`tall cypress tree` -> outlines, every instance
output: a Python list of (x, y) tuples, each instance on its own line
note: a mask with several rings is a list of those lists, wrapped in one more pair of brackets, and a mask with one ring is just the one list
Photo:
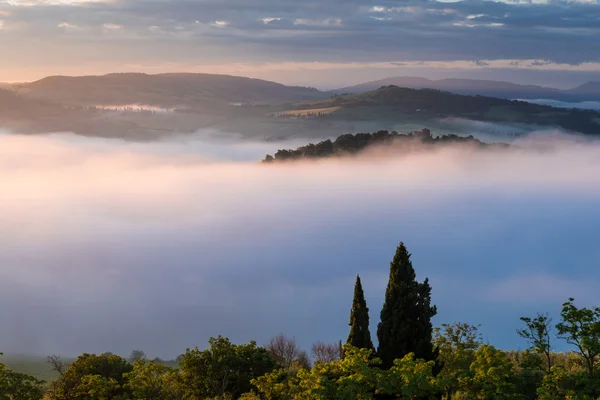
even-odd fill
[(361, 277), (357, 276), (354, 292), (354, 297), (350, 317), (350, 332), (346, 343), (351, 345), (357, 348), (374, 349), (369, 329), (369, 318), (368, 311), (360, 278)]
[(381, 321), (378, 326), (377, 334), (379, 343), (378, 356), (382, 361), (382, 367), (387, 369), (393, 366), (393, 361), (410, 353), (414, 353), (416, 358), (436, 361), (438, 353), (433, 347), (432, 339), (433, 329), (431, 319), (437, 312), (436, 307), (431, 305), (431, 288), (427, 279), (422, 283), (417, 283), (415, 272), (405, 245), (401, 242), (390, 265), (390, 276), (381, 313)]

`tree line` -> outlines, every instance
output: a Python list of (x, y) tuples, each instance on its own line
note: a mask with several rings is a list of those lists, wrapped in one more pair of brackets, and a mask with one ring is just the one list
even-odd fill
[(269, 154), (264, 158), (263, 163), (268, 163), (280, 161), (289, 161), (303, 159), (315, 159), (336, 156), (344, 156), (356, 154), (366, 149), (374, 146), (387, 147), (395, 146), (402, 154), (425, 148), (433, 148), (434, 146), (454, 144), (471, 146), (477, 148), (506, 148), (510, 145), (498, 143), (490, 144), (482, 142), (472, 136), (464, 137), (452, 134), (433, 137), (427, 128), (405, 134), (400, 134), (395, 131), (390, 132), (383, 130), (372, 133), (362, 133), (341, 135), (333, 141), (329, 139), (316, 144), (312, 143), (295, 149), (280, 149), (273, 156)]
[[(188, 348), (172, 365), (156, 360), (148, 360), (142, 351), (134, 351), (128, 359), (112, 354), (83, 354), (69, 365), (54, 355), (47, 360), (59, 377), (47, 383), (26, 374), (15, 372), (0, 363), (0, 400), (85, 400), (192, 400), (209, 399), (276, 400), (435, 399), (456, 400), (481, 399), (595, 400), (600, 398), (599, 358), (600, 354), (600, 307), (578, 308), (572, 298), (563, 304), (560, 321), (555, 325), (547, 314), (521, 318), (522, 327), (515, 332), (530, 344), (525, 351), (504, 351), (482, 341), (478, 326), (460, 322), (433, 327), (431, 320), (437, 313), (437, 307), (431, 304), (431, 287), (427, 278), (419, 283), (407, 247), (401, 242), (390, 264), (389, 279), (377, 329), (377, 347), (373, 342), (370, 331), (369, 313), (360, 276), (356, 279), (349, 323), (349, 332), (345, 344), (317, 342), (312, 347), (310, 356), (297, 345), (295, 339), (279, 334), (262, 347), (253, 341), (247, 344), (235, 344), (225, 337), (210, 338), (208, 349)], [(567, 352), (555, 352), (556, 339), (565, 341), (572, 350)]]

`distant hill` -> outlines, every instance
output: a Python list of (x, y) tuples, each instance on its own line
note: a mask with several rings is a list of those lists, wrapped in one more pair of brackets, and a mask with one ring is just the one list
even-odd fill
[(208, 108), (240, 103), (276, 103), (314, 99), (326, 97), (323, 93), (313, 88), (289, 86), (262, 80), (224, 75), (181, 73), (151, 75), (138, 73), (121, 73), (101, 76), (84, 76), (80, 77), (52, 76), (31, 83), (15, 85), (14, 88), (20, 93), (26, 96), (55, 102), (66, 105), (104, 106), (138, 104), (169, 108)]
[(400, 134), (396, 132), (382, 131), (371, 133), (348, 134), (340, 136), (334, 141), (328, 140), (300, 147), (294, 150), (279, 150), (272, 156), (268, 154), (262, 162), (265, 163), (334, 157), (354, 155), (377, 146), (378, 150), (391, 150), (391, 155), (406, 154), (411, 152), (430, 149), (441, 146), (453, 144), (478, 149), (506, 149), (511, 145), (500, 143), (488, 144), (480, 141), (471, 136), (465, 137), (454, 135), (445, 135), (434, 138), (428, 128), (406, 134)]
[(470, 79), (450, 79), (432, 80), (416, 77), (393, 77), (364, 83), (331, 91), (332, 94), (355, 93), (360, 93), (374, 90), (380, 87), (392, 85), (402, 87), (417, 89), (434, 89), (446, 91), (458, 94), (473, 95), (480, 95), (510, 99), (550, 99), (570, 102), (591, 101), (600, 101), (600, 82), (589, 82), (576, 88), (564, 90), (532, 85), (522, 85), (508, 82)]
[(326, 100), (300, 103), (293, 106), (297, 109), (320, 109), (336, 107), (340, 108), (331, 116), (362, 119), (376, 118), (380, 119), (409, 117), (420, 115), (423, 119), (460, 118), (501, 123), (517, 123), (559, 127), (568, 131), (590, 134), (600, 134), (600, 112), (593, 110), (564, 109), (518, 101), (484, 96), (462, 95), (431, 89), (412, 89), (393, 86), (385, 86), (375, 90), (358, 94), (336, 95)]

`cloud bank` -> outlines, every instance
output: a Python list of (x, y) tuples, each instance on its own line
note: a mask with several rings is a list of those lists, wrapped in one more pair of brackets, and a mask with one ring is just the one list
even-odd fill
[[(600, 5), (597, 0), (577, 1), (485, 1), (385, 0), (367, 3), (357, 0), (316, 1), (260, 0), (251, 2), (235, 0), (194, 0), (34, 1), (0, 0), (0, 50), (14, 55), (3, 62), (3, 73), (16, 76), (9, 80), (27, 79), (35, 68), (73, 74), (73, 65), (82, 73), (144, 69), (157, 64), (159, 70), (190, 69), (202, 64), (205, 72), (219, 72), (239, 62), (245, 66), (275, 64), (284, 69), (290, 63), (323, 63), (335, 69), (335, 65), (389, 63), (437, 62), (443, 66), (457, 61), (479, 68), (507, 68), (497, 66), (510, 63), (510, 68), (543, 69), (557, 67), (567, 69), (588, 65), (597, 72), (600, 59), (599, 29)], [(259, 68), (254, 68), (253, 75), (269, 76), (268, 71), (261, 73)], [(45, 55), (43, 61), (38, 56), (43, 48)], [(294, 71), (303, 71), (301, 64)]]
[(454, 149), (390, 158), (378, 157), (266, 166), (248, 160), (260, 151), (262, 155), (282, 147), (282, 143), (260, 144), (231, 143), (222, 147), (205, 139), (140, 144), (97, 140), (61, 135), (39, 136), (0, 135), (0, 318), (0, 349), (6, 352), (74, 355), (84, 351), (126, 353), (139, 347), (152, 356), (173, 357), (193, 345), (204, 346), (209, 336), (222, 334), (240, 343), (255, 339), (260, 343), (283, 331), (307, 348), (316, 340), (345, 341), (355, 275), (363, 277), (374, 335), (391, 259), (399, 240), (408, 244), (419, 279), (430, 278), (439, 312), (435, 323), (459, 320), (483, 324), (483, 332), (492, 343), (505, 347), (522, 345), (514, 333), (519, 317), (539, 311), (556, 313), (567, 296), (573, 296), (582, 304), (600, 304), (595, 284), (598, 278), (600, 219), (596, 210), (600, 195), (600, 161), (597, 144), (547, 136), (520, 142), (524, 150), (507, 153), (480, 153)]

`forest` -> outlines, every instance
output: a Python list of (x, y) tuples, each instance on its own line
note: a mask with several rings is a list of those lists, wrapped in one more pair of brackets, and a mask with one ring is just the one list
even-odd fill
[(404, 134), (400, 134), (395, 131), (390, 132), (384, 130), (372, 133), (345, 134), (332, 141), (328, 139), (315, 144), (309, 144), (293, 150), (287, 149), (278, 150), (274, 155), (267, 155), (262, 162), (268, 163), (276, 161), (288, 161), (302, 159), (312, 159), (336, 156), (344, 156), (356, 154), (369, 148), (379, 147), (396, 149), (400, 153), (406, 153), (417, 150), (431, 149), (437, 146), (452, 144), (471, 147), (479, 149), (508, 149), (510, 145), (502, 143), (485, 143), (471, 136), (465, 137), (454, 135), (445, 135), (433, 137), (428, 129), (424, 129)]
[[(486, 399), (592, 400), (600, 398), (600, 373), (598, 365), (600, 350), (600, 307), (578, 308), (572, 298), (563, 303), (559, 322), (554, 325), (547, 313), (521, 317), (521, 328), (514, 332), (529, 344), (526, 350), (503, 350), (483, 341), (477, 326), (461, 321), (434, 327), (431, 320), (438, 310), (431, 302), (432, 289), (427, 278), (419, 283), (406, 245), (400, 243), (390, 264), (389, 279), (374, 343), (369, 327), (370, 318), (361, 281), (357, 275), (350, 311), (348, 336), (345, 343), (315, 343), (309, 354), (297, 345), (295, 339), (280, 334), (261, 347), (255, 341), (245, 344), (235, 344), (225, 337), (210, 338), (208, 349), (189, 348), (172, 363), (146, 359), (144, 352), (135, 350), (128, 359), (111, 353), (81, 355), (70, 364), (55, 356), (48, 357), (48, 362), (58, 378), (44, 383), (33, 376), (11, 370), (0, 362), (0, 399), (21, 400), (131, 400), (154, 399), (159, 400), (242, 399), (247, 400), (408, 399)], [(564, 352), (555, 351), (561, 340), (571, 350)]]

